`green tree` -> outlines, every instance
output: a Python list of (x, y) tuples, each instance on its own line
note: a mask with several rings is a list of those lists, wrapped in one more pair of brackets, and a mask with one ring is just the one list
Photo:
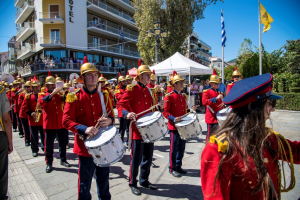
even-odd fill
[(285, 44), (284, 48), (286, 49), (286, 53), (284, 55), (285, 58), (287, 63), (286, 68), (287, 71), (293, 73), (299, 73), (300, 71), (300, 39), (296, 40), (287, 40), (287, 44)]
[(253, 53), (254, 53), (252, 49), (253, 49), (252, 41), (249, 39), (245, 38), (243, 42), (242, 41), (241, 46), (239, 50), (238, 51), (238, 57), (236, 61), (237, 66), (238, 65), (242, 65), (245, 61), (246, 62), (247, 59), (251, 57)]
[(192, 34), (194, 21), (200, 19), (204, 18), (203, 13), (206, 7), (212, 3), (215, 3), (219, 0), (133, 0), (133, 3), (135, 11), (134, 19), (139, 30), (139, 37), (137, 45), (142, 59), (146, 64), (151, 64), (155, 62), (155, 38), (149, 38), (147, 35), (148, 30), (154, 28), (152, 24), (156, 21), (160, 21), (161, 27), (167, 29), (169, 35), (160, 43), (159, 52), (160, 61), (164, 60), (178, 51), (183, 44), (188, 35)]

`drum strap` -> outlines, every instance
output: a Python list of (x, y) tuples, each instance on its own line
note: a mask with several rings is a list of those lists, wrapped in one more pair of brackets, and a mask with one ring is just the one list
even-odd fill
[(146, 86), (153, 100), (153, 105), (157, 104), (156, 103), (155, 99), (152, 94), (152, 92), (148, 86)]
[(102, 111), (105, 116), (107, 115), (107, 113), (105, 105), (103, 93), (101, 91), (101, 86), (99, 86), (98, 89), (98, 93), (101, 103)]

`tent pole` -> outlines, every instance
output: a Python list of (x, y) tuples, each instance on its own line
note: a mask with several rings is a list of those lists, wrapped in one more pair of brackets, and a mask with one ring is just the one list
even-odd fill
[[(190, 103), (190, 96), (191, 90), (190, 92), (190, 87), (188, 85), (189, 93), (189, 105)], [(190, 73), (190, 67), (189, 70), (189, 84), (191, 84)]]

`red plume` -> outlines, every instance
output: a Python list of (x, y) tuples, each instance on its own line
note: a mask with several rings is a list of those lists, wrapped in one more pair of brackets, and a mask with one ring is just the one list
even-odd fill
[(50, 70), (48, 72), (48, 76), (52, 76), (52, 74)]
[(87, 56), (84, 56), (84, 59), (83, 64), (87, 63), (88, 61)]
[(57, 78), (57, 74), (55, 74), (55, 78)]
[(238, 70), (236, 65), (235, 70), (236, 72)]
[(177, 73), (174, 69), (173, 74), (173, 78), (176, 74), (177, 76)]
[(127, 70), (127, 75), (129, 75), (129, 72)]
[(19, 78), (21, 78), (21, 74), (19, 74)]
[(37, 80), (37, 78), (35, 74), (33, 80)]
[(217, 75), (216, 72), (215, 68), (213, 71), (213, 74), (211, 75)]
[(100, 77), (103, 77), (103, 74), (101, 74)]
[(29, 81), (31, 81), (31, 78), (29, 78)]
[(142, 60), (140, 58), (138, 61), (138, 66), (141, 66), (142, 64)]
[(106, 81), (106, 76), (105, 79)]
[(153, 70), (153, 74), (155, 75), (155, 70)]
[(119, 71), (119, 76), (120, 78), (121, 74)]

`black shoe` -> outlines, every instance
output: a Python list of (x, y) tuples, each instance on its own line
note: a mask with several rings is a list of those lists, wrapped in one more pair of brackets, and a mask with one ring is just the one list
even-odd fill
[(35, 152), (33, 153), (32, 154), (33, 157), (37, 157), (39, 155)]
[(61, 160), (60, 165), (67, 167), (71, 167), (71, 165), (66, 161), (62, 161)]
[(178, 178), (182, 176), (181, 175), (180, 173), (176, 171), (173, 171), (168, 173), (172, 174), (174, 177)]
[(47, 164), (46, 169), (46, 173), (51, 173), (52, 171), (53, 170), (51, 165), (49, 164)]
[(141, 195), (141, 194), (140, 190), (136, 187), (132, 186), (130, 186), (132, 193), (136, 195)]
[(148, 183), (140, 184), (141, 186), (148, 189), (155, 190), (157, 189), (156, 185), (152, 184), (149, 182)]
[(71, 148), (67, 145), (66, 144), (66, 149), (70, 149)]
[(25, 146), (29, 146), (30, 144), (29, 143), (25, 143)]
[(187, 174), (187, 171), (183, 170), (182, 168), (178, 168), (177, 171), (178, 172), (181, 174)]
[(19, 135), (19, 138), (23, 138), (24, 136), (23, 135)]
[(16, 130), (15, 128), (13, 132), (17, 132), (17, 128)]
[(44, 152), (44, 148), (41, 148), (43, 152)]

